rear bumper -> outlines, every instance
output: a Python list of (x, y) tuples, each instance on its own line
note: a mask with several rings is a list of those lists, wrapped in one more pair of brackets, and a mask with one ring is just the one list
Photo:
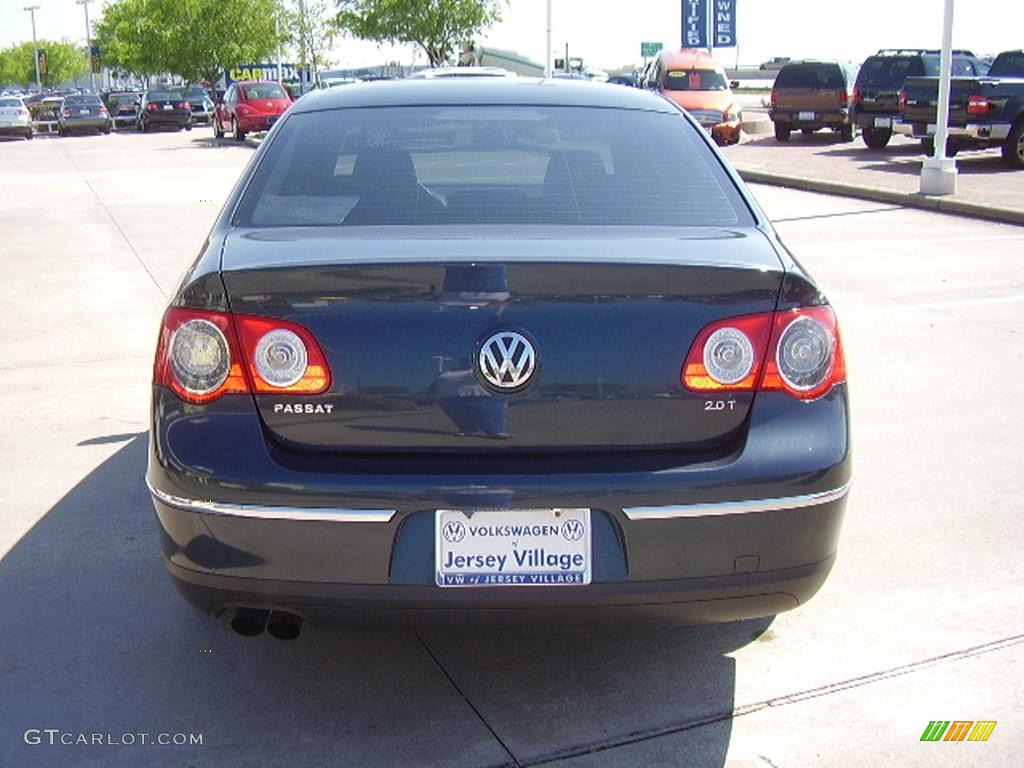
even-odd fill
[[(1003, 141), (1007, 138), (1012, 127), (1010, 123), (989, 123), (987, 124), (969, 124), (962, 126), (948, 126), (948, 136), (956, 140), (965, 140), (970, 142), (995, 143)], [(929, 124), (900, 121), (895, 122), (893, 126), (894, 132), (916, 138), (933, 138), (934, 132), (928, 130)]]
[(100, 131), (105, 130), (113, 125), (111, 121), (108, 117), (95, 117), (97, 118), (70, 119), (62, 122), (61, 127), (66, 131), (95, 130)]
[[(147, 480), (153, 496), (165, 562), (186, 598), (212, 613), (239, 606), (286, 609), (306, 616), (312, 623), (400, 626), (454, 623), (591, 625), (616, 622), (693, 623), (755, 617), (790, 609), (809, 599), (823, 582), (834, 559), (850, 480), (845, 386), (817, 401), (799, 404), (778, 393), (762, 393), (754, 407), (745, 445), (735, 455), (702, 465), (609, 473), (474, 475), (357, 474), (306, 472), (282, 466), (269, 449), (257, 416), (224, 402), (221, 413), (164, 412), (154, 423)], [(445, 589), (434, 586), (434, 518), (436, 509), (534, 509), (568, 506), (592, 509), (593, 584), (582, 586)], [(174, 407), (171, 394), (155, 389), (156, 413)]]
[(32, 133), (33, 129), (30, 122), (24, 122), (22, 123), (0, 124), (0, 136), (23, 136)]
[(846, 108), (830, 112), (812, 112), (813, 118), (809, 119), (801, 118), (801, 111), (780, 110), (776, 109), (769, 112), (770, 119), (774, 122), (787, 124), (797, 128), (836, 128), (855, 123), (851, 114)]
[(269, 130), (281, 117), (281, 115), (273, 115), (269, 116), (245, 116), (247, 117), (236, 116), (237, 123), (243, 132), (253, 132)]
[(888, 130), (892, 130), (894, 125), (899, 119), (899, 113), (879, 112), (865, 112), (858, 110), (853, 113), (853, 120), (858, 128), (862, 130), (869, 129)]
[(192, 124), (192, 119), (190, 114), (163, 114), (159, 112), (148, 113), (140, 119), (144, 121), (146, 125), (153, 126), (163, 126), (184, 127)]
[(286, 611), (302, 616), (306, 622), (320, 626), (404, 630), (437, 627), (480, 626), (502, 629), (563, 629), (662, 626), (723, 622), (767, 616), (793, 609), (812, 597), (823, 584), (834, 562), (834, 555), (822, 561), (792, 568), (747, 574), (662, 581), (597, 583), (584, 587), (535, 588), (509, 588), (498, 590), (446, 590), (424, 585), (358, 585), (339, 583), (253, 580), (192, 571), (164, 560), (177, 589), (190, 603), (214, 616), (239, 607)]

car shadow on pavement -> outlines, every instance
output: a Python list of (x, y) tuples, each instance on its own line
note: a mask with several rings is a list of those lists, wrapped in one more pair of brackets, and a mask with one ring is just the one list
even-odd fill
[[(177, 594), (161, 564), (154, 514), (143, 482), (147, 437), (139, 434), (96, 468), (46, 513), (0, 561), (0, 765), (205, 766), (257, 765), (462, 766), (535, 765), (567, 757), (563, 765), (631, 764), (724, 765), (730, 734), (736, 673), (730, 653), (764, 632), (771, 619), (708, 627), (626, 632), (498, 634), (470, 632), (357, 632), (308, 629), (294, 642), (235, 636), (226, 623), (191, 609)], [(202, 744), (162, 745), (158, 741), (194, 740), (200, 734)], [(102, 445), (106, 440), (95, 437), (79, 445)]]

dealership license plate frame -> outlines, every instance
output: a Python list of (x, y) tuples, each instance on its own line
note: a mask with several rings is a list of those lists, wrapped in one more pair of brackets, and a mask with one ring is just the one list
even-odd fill
[[(592, 582), (592, 541), (593, 531), (591, 510), (582, 508), (542, 508), (514, 510), (436, 510), (434, 541), (435, 585), (444, 588), (586, 586)], [(449, 552), (454, 555), (505, 556), (504, 568), (478, 566), (456, 570), (445, 566)], [(561, 569), (530, 561), (539, 555), (583, 555), (583, 564), (569, 570)], [(480, 528), (499, 529), (505, 526), (519, 526), (520, 535), (479, 535)], [(444, 534), (446, 523), (462, 523), (462, 537), (455, 541), (453, 536)], [(544, 535), (524, 534), (528, 530), (535, 530), (538, 525), (556, 528), (555, 532)], [(525, 559), (521, 565), (516, 562), (516, 551)], [(577, 521), (581, 528), (568, 521)]]
[(892, 128), (892, 119), (888, 117), (875, 117), (874, 120), (874, 128)]

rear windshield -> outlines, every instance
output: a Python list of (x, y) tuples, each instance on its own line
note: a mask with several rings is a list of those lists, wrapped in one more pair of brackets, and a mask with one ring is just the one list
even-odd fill
[(1006, 52), (998, 55), (994, 61), (988, 73), (989, 76), (996, 77), (1024, 77), (1024, 52)]
[(775, 81), (775, 88), (798, 88), (836, 90), (842, 90), (845, 86), (843, 75), (838, 65), (818, 64), (788, 64), (780, 71)]
[(182, 97), (181, 92), (169, 91), (153, 91), (148, 93), (146, 97), (148, 101), (180, 101)]
[(0, 98), (0, 107), (19, 107), (23, 106), (20, 99), (14, 98)]
[(94, 95), (75, 95), (65, 97), (64, 102), (70, 105), (97, 105), (101, 104), (99, 97)]
[(251, 100), (256, 99), (268, 99), (287, 98), (282, 88), (275, 83), (261, 84), (246, 86), (242, 88), (246, 98)]
[(347, 109), (291, 114), (280, 127), (236, 210), (235, 223), (253, 227), (367, 225), (522, 224), (665, 226), (727, 226), (751, 220), (736, 189), (698, 132), (678, 114), (578, 107), (436, 106)]
[(726, 90), (727, 84), (724, 75), (716, 70), (704, 69), (677, 69), (666, 72), (664, 89), (675, 91), (719, 91)]
[(884, 88), (892, 88), (897, 89), (902, 86), (907, 77), (928, 76), (934, 76), (938, 74), (938, 58), (934, 56), (874, 56), (868, 58), (861, 67), (858, 78), (858, 84), (863, 87)]

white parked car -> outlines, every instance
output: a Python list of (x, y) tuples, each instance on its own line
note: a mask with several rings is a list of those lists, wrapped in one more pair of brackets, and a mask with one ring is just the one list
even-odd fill
[(8, 135), (21, 136), (30, 141), (34, 136), (34, 131), (30, 113), (20, 97), (12, 96), (0, 97), (0, 135)]

